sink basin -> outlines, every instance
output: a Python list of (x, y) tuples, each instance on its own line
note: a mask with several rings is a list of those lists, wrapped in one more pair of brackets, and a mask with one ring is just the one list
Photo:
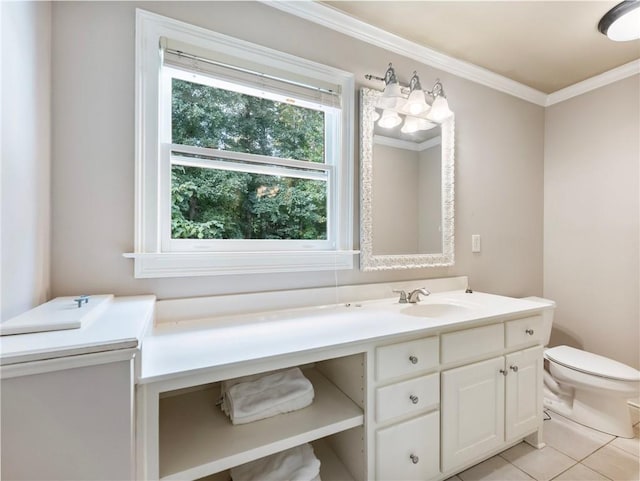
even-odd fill
[(401, 309), (401, 313), (418, 317), (445, 317), (453, 315), (459, 315), (469, 311), (470, 308), (460, 304), (442, 303), (431, 303), (427, 304), (417, 304)]

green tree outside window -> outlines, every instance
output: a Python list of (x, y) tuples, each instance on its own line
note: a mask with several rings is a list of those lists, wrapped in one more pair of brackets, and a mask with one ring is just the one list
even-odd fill
[[(174, 165), (172, 169), (171, 193), (172, 197), (172, 239), (291, 239), (322, 240), (327, 238), (327, 187), (324, 181), (298, 178)], [(324, 163), (324, 112), (177, 79), (172, 80), (172, 143), (177, 144)]]

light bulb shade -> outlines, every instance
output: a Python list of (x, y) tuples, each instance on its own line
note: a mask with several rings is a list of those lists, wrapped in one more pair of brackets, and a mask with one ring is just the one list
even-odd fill
[(452, 111), (449, 108), (446, 98), (441, 96), (437, 96), (434, 100), (427, 118), (428, 119), (435, 122), (440, 123), (445, 120), (452, 115)]
[(429, 130), (437, 126), (438, 125), (425, 119), (419, 118), (418, 117), (418, 122), (419, 130)]
[(425, 119), (419, 118), (414, 117), (407, 115), (404, 123), (400, 131), (407, 134), (417, 132), (417, 131), (428, 130), (436, 126), (437, 125)]
[(419, 115), (425, 112), (429, 109), (429, 105), (426, 102), (425, 96), (423, 90), (413, 90), (410, 94), (403, 108), (404, 111), (411, 115)]
[(401, 129), (401, 132), (407, 134), (416, 132), (420, 130), (418, 126), (418, 119), (407, 115), (405, 119), (404, 123)]
[(640, 39), (640, 1), (634, 0), (627, 0), (617, 5), (610, 10), (603, 16), (598, 25), (598, 30), (614, 41), (626, 41)]
[(387, 128), (389, 129), (395, 127), (400, 124), (402, 120), (399, 115), (395, 112), (391, 110), (384, 110), (381, 117), (378, 121), (378, 125), (383, 128)]
[(401, 87), (397, 82), (388, 84), (385, 88), (382, 95), (377, 102), (377, 106), (382, 109), (397, 109), (401, 108), (405, 101), (404, 97), (402, 96)]

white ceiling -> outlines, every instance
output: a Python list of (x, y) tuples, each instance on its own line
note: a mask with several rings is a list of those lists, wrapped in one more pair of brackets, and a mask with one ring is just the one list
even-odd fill
[(408, 40), (458, 59), (480, 66), (508, 78), (548, 94), (640, 58), (640, 41), (614, 42), (598, 32), (597, 25), (601, 17), (620, 1), (477, 1), (325, 1), (321, 3), (364, 22)]

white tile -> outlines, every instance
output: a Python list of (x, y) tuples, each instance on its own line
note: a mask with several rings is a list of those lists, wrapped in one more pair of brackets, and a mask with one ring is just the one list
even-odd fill
[(606, 445), (584, 460), (581, 463), (611, 479), (618, 481), (637, 481), (640, 477), (640, 458), (637, 457), (627, 452), (610, 445)]
[(551, 479), (576, 464), (575, 460), (549, 446), (541, 449), (536, 449), (525, 443), (520, 443), (499, 455), (534, 478), (539, 481), (546, 481)]
[(555, 413), (551, 412), (551, 419), (543, 423), (543, 437), (546, 444), (578, 461), (583, 459), (601, 447), (615, 439), (614, 436), (597, 431), (574, 422)]
[(463, 472), (457, 475), (463, 481), (532, 481), (532, 478), (522, 471), (499, 456), (495, 456), (483, 462), (474, 466)]
[(636, 456), (636, 457), (640, 457), (640, 424), (634, 426), (634, 431), (635, 437), (631, 439), (617, 437), (613, 442), (612, 440), (611, 445), (630, 453)]
[(553, 481), (608, 481), (610, 479), (602, 475), (581, 464), (577, 464), (555, 478), (553, 478)]

